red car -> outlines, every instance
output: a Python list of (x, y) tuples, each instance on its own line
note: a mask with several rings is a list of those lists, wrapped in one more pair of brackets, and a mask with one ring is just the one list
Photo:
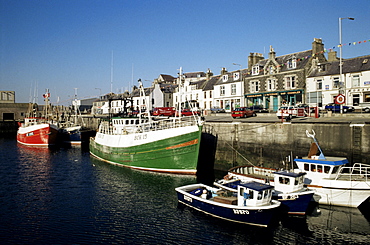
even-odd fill
[(241, 117), (247, 118), (245, 117), (253, 116), (253, 117), (257, 116), (256, 112), (253, 111), (246, 107), (241, 107), (234, 109), (231, 114), (231, 115), (234, 119), (238, 117), (243, 118)]
[(154, 116), (174, 116), (176, 111), (174, 107), (156, 107), (158, 108), (154, 108), (152, 114)]
[[(196, 115), (200, 115), (200, 112), (198, 111), (193, 111), (190, 109), (184, 109), (181, 111), (181, 115), (184, 116), (190, 116), (194, 114)], [(176, 115), (178, 115), (178, 112), (176, 112)]]

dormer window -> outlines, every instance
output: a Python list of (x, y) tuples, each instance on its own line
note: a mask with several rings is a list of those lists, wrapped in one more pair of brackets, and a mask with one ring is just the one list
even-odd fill
[(233, 77), (234, 81), (239, 80), (239, 78), (240, 76), (238, 72), (234, 73), (233, 72)]
[(259, 65), (256, 65), (252, 67), (252, 75), (258, 75), (259, 73)]
[(228, 75), (223, 75), (223, 82), (229, 81), (228, 80)]
[(289, 69), (293, 69), (296, 68), (296, 58), (294, 57), (290, 59), (289, 59), (287, 64)]

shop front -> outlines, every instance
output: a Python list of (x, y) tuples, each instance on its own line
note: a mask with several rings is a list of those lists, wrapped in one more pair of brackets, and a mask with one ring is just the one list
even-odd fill
[(300, 103), (304, 103), (303, 89), (299, 89), (297, 90), (293, 90), (274, 92), (266, 92), (250, 94), (246, 94), (245, 96), (247, 105), (249, 106), (256, 105), (262, 105), (266, 108), (273, 111), (277, 111), (282, 104), (286, 104), (293, 105)]

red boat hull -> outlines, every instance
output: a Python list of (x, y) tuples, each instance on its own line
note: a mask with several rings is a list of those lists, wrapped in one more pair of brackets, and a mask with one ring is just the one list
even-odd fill
[(17, 141), (22, 144), (26, 145), (41, 146), (47, 146), (56, 144), (57, 140), (57, 136), (58, 132), (57, 128), (53, 125), (49, 124), (37, 124), (39, 125), (34, 125), (26, 127), (21, 127), (18, 129), (17, 136)]

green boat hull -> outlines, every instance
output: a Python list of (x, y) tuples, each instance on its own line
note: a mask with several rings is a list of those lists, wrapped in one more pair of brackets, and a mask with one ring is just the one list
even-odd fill
[(90, 141), (90, 153), (100, 159), (115, 164), (137, 169), (160, 172), (183, 174), (196, 174), (202, 128), (200, 125), (198, 131), (197, 131), (182, 135), (135, 146), (129, 147), (112, 147), (99, 144), (92, 138)]

